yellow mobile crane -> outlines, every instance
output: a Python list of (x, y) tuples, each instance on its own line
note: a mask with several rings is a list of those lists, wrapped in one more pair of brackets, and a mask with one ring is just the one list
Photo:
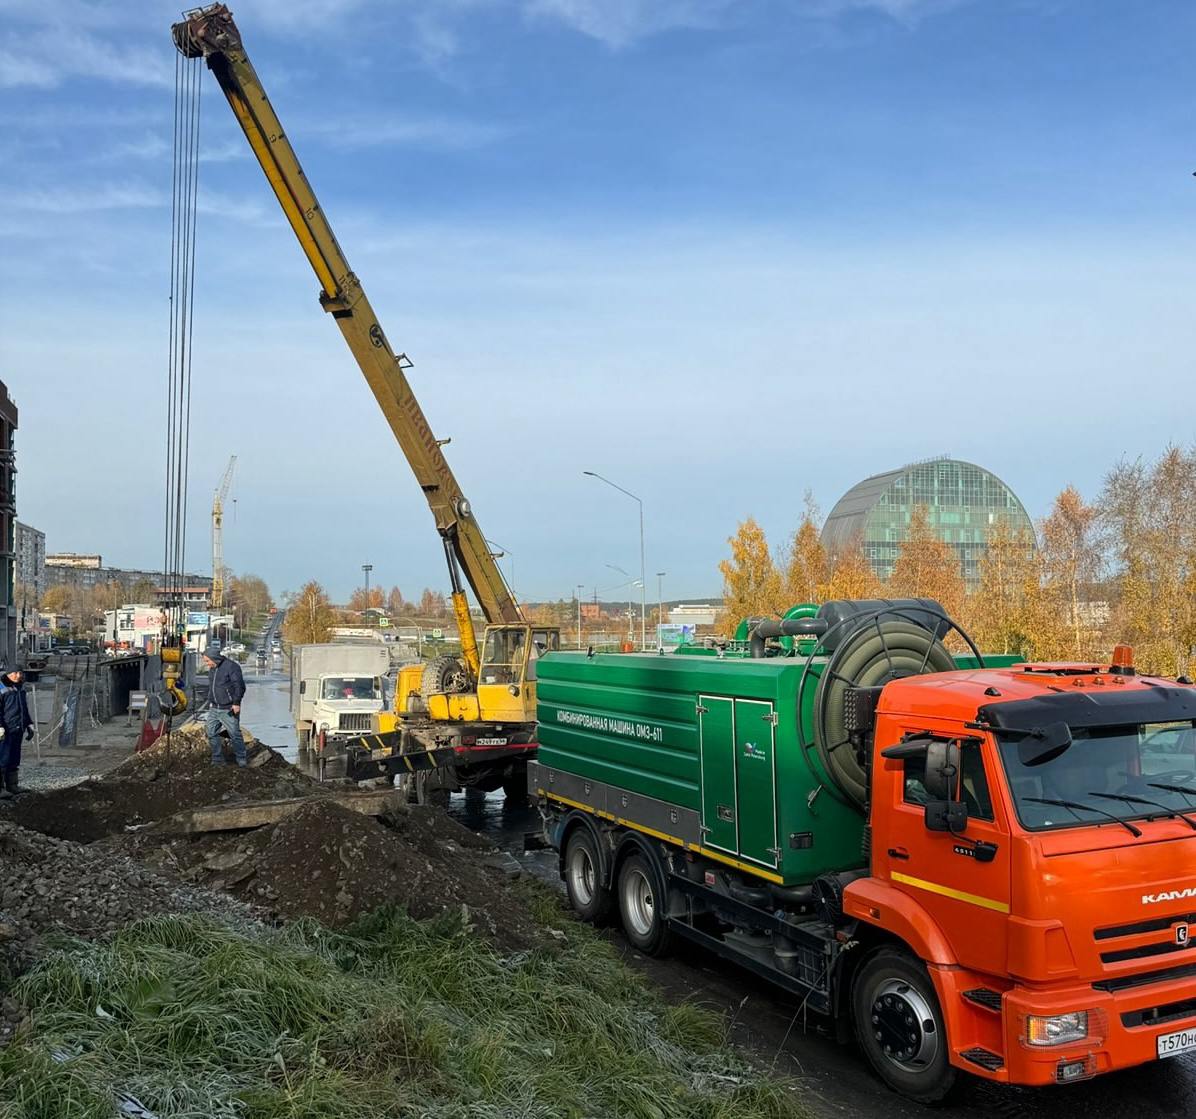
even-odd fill
[[(416, 753), (435, 754), (441, 788), (505, 786), (522, 797), (527, 787), (521, 784), (535, 724), (535, 657), (559, 646), (559, 630), (527, 622), (505, 581), (470, 506), (441, 451), (444, 440), (436, 439), (404, 372), (413, 365), (403, 353), (395, 354), (356, 275), (351, 269), (248, 56), (229, 7), (218, 3), (190, 11), (171, 29), (174, 43), (184, 58), (203, 58), (216, 78), (320, 284), (320, 304), (336, 321), (425, 495), (443, 541), (461, 647), (461, 661), (413, 667), (400, 672), (393, 717), (377, 724), (373, 754), (401, 759), (407, 769)], [(463, 573), (488, 622), (480, 652), (461, 578)]]

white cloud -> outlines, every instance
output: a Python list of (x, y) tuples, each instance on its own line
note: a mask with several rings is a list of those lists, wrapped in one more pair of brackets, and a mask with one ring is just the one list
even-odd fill
[(169, 200), (164, 192), (142, 184), (129, 183), (125, 184), (99, 184), (93, 187), (50, 188), (36, 187), (20, 190), (3, 190), (6, 203), (10, 209), (38, 213), (63, 215), (122, 209), (144, 209), (165, 206)]
[(334, 148), (349, 149), (408, 146), (452, 150), (482, 147), (500, 140), (507, 134), (507, 130), (497, 126), (467, 120), (441, 117), (408, 118), (390, 114), (381, 118), (340, 120), (297, 127), (295, 131), (301, 135), (309, 135)]
[(557, 20), (574, 29), (616, 48), (623, 47), (639, 39), (662, 32), (682, 28), (709, 30), (717, 27), (732, 4), (732, 0), (526, 0), (524, 7), (527, 14), (533, 18)]

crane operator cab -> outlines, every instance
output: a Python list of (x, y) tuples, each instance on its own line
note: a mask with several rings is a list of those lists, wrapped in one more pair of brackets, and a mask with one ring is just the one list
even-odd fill
[(553, 627), (523, 624), (488, 625), (484, 638), (477, 688), (479, 708), (483, 719), (507, 722), (531, 722), (535, 719), (537, 661), (544, 653), (560, 650), (560, 631)]

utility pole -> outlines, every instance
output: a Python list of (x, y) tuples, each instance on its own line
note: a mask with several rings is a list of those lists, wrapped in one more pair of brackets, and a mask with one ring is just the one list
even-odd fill
[(581, 595), (584, 588), (584, 584), (578, 584), (576, 588), (577, 606), (577, 645), (578, 649), (582, 649), (582, 602)]
[(663, 579), (668, 572), (658, 571), (656, 574), (658, 581), (658, 627), (657, 642), (658, 650), (660, 647), (660, 626), (664, 625), (662, 587), (663, 583)]
[(363, 564), (362, 569), (364, 574), (365, 606), (368, 609), (370, 605), (370, 574), (373, 569), (373, 564)]

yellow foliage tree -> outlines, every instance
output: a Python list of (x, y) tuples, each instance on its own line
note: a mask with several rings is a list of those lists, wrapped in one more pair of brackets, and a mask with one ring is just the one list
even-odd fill
[(1196, 447), (1185, 450), (1171, 446), (1152, 464), (1122, 461), (1107, 476), (1098, 504), (1114, 575), (1111, 586), (1113, 606), (1110, 628), (1116, 640), (1134, 644), (1138, 668), (1165, 675), (1190, 674), (1191, 650), (1196, 643), (1196, 494)]
[(871, 599), (882, 597), (884, 588), (864, 554), (861, 546), (857, 544), (837, 552), (829, 561), (830, 569), (822, 601), (849, 599)]
[(938, 537), (930, 525), (927, 509), (920, 505), (913, 508), (906, 538), (900, 545), (888, 583), (889, 595), (896, 598), (929, 598), (937, 601), (952, 619), (960, 618), (964, 607), (965, 589), (958, 556), (952, 548)]
[(966, 607), (967, 629), (982, 651), (1030, 656), (1035, 652), (1036, 641), (1041, 644), (1041, 570), (1034, 540), (1027, 531), (1016, 530), (1008, 521), (999, 520), (988, 530), (985, 553), (979, 565), (979, 582)]
[(1066, 657), (1079, 661), (1100, 659), (1103, 645), (1100, 620), (1093, 605), (1096, 596), (1094, 587), (1101, 570), (1101, 549), (1097, 534), (1097, 507), (1086, 504), (1075, 486), (1068, 485), (1056, 498), (1051, 512), (1043, 522), (1041, 531), (1045, 599), (1050, 612), (1064, 627), (1065, 635), (1047, 655), (1053, 657)]
[(318, 582), (312, 581), (304, 585), (287, 611), (283, 627), (284, 639), (292, 645), (320, 644), (329, 641), (334, 620), (334, 612), (325, 591)]
[(750, 516), (738, 526), (736, 534), (728, 539), (732, 556), (719, 562), (719, 569), (723, 576), (723, 610), (719, 620), (719, 629), (729, 637), (741, 619), (754, 616), (775, 616), (787, 608), (783, 583), (771, 556), (765, 534), (755, 519)]
[(364, 587), (356, 589), (352, 594), (349, 605), (350, 610), (360, 613), (368, 609), (383, 609), (385, 602), (385, 595), (383, 589), (375, 586), (366, 591)]
[(818, 514), (811, 497), (808, 493), (806, 499), (806, 511), (797, 531), (790, 540), (784, 575), (784, 594), (788, 606), (809, 602), (819, 602), (825, 597), (830, 577), (830, 566), (826, 551), (821, 541), (817, 524)]

